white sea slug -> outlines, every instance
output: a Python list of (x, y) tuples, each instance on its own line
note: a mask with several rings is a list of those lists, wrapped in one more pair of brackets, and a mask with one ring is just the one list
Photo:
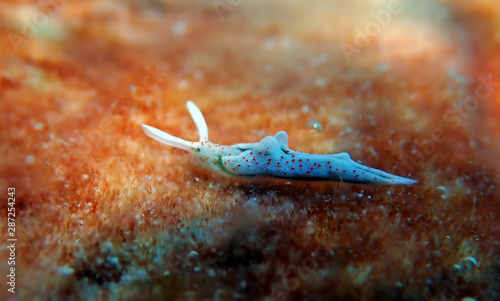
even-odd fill
[(274, 136), (268, 136), (256, 143), (243, 143), (227, 146), (213, 143), (208, 140), (208, 129), (202, 113), (192, 101), (188, 101), (186, 105), (198, 129), (200, 137), (199, 142), (190, 142), (179, 138), (147, 125), (142, 125), (145, 134), (154, 139), (165, 144), (191, 152), (198, 158), (201, 164), (219, 173), (229, 176), (240, 176), (245, 177), (266, 176), (302, 180), (325, 180), (364, 184), (413, 184), (418, 181), (393, 175), (380, 170), (368, 167), (353, 161), (347, 153), (321, 155), (305, 153), (292, 150), (288, 147), (288, 134), (284, 131), (280, 131)]

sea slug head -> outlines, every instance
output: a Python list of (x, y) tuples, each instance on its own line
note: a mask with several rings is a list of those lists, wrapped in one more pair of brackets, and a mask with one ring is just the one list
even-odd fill
[(171, 135), (167, 133), (150, 126), (143, 124), (142, 127), (143, 130), (146, 135), (162, 143), (191, 152), (198, 152), (199, 149), (204, 147), (208, 142), (208, 130), (207, 125), (203, 116), (201, 112), (198, 108), (192, 101), (188, 101), (186, 105), (198, 129), (199, 135), (200, 137), (198, 142), (191, 142)]
[(184, 140), (147, 125), (142, 124), (143, 131), (150, 137), (162, 143), (181, 149), (191, 152), (200, 164), (213, 170), (220, 172), (224, 172), (224, 168), (222, 166), (221, 157), (224, 155), (237, 155), (242, 151), (231, 147), (213, 143), (209, 141), (207, 124), (201, 112), (198, 108), (192, 101), (188, 101), (186, 105), (197, 127), (200, 136), (199, 141), (193, 142)]

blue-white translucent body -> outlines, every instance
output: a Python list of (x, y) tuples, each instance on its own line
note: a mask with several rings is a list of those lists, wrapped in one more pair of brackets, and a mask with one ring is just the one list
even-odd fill
[(365, 184), (413, 184), (417, 181), (393, 175), (380, 170), (368, 167), (353, 161), (347, 153), (331, 154), (325, 155), (311, 154), (295, 151), (288, 148), (288, 136), (286, 132), (282, 131), (273, 136), (268, 136), (255, 143), (243, 143), (227, 146), (212, 143), (208, 141), (208, 131), (203, 117), (200, 111), (192, 102), (188, 101), (187, 106), (200, 132), (200, 142), (189, 142), (143, 124), (143, 131), (149, 136), (163, 143), (193, 152), (204, 166), (223, 174), (231, 176), (243, 176), (247, 177), (264, 176), (269, 176), (292, 179), (313, 180), (326, 180)]

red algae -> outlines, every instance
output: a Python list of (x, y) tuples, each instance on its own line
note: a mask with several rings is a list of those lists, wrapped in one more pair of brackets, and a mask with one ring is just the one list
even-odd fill
[[(499, 296), (500, 219), (497, 212), (500, 163), (497, 159), (500, 135), (500, 4), (496, 1), (446, 1), (442, 3), (405, 1), (373, 1), (298, 3), (287, 1), (223, 1), (193, 2), (118, 1), (56, 2), (51, 8), (36, 2), (5, 2), (0, 4), (0, 46), (4, 51), (0, 61), (1, 133), (0, 188), (6, 199), (0, 206), (3, 243), (8, 247), (8, 187), (15, 187), (15, 291), (13, 295), (4, 280), (0, 293), (1, 300), (65, 299), (76, 300), (143, 300), (148, 299), (209, 300), (493, 300)], [(198, 140), (196, 129), (184, 107), (188, 98), (196, 102), (207, 120), (211, 140), (224, 145), (258, 141), (264, 136), (287, 130), (291, 149), (318, 154), (346, 152), (364, 164), (419, 181), (416, 185), (405, 187), (370, 186), (268, 179), (230, 179), (196, 166), (188, 153), (156, 143), (142, 133), (141, 124), (149, 124), (189, 141)], [(8, 276), (10, 250), (1, 248), (0, 274)]]

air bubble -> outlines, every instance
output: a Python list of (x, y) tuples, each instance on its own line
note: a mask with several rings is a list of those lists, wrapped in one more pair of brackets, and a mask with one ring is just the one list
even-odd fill
[(447, 188), (443, 187), (444, 186), (440, 186), (436, 188), (441, 192), (441, 196), (443, 199), (447, 199), (449, 196), (449, 194), (447, 194)]
[(470, 256), (466, 258), (463, 261), (464, 266), (469, 270), (473, 269), (477, 264), (477, 260), (473, 257), (470, 257)]
[(308, 128), (310, 128), (312, 132), (313, 131), (318, 132), (318, 133), (321, 132), (322, 128), (322, 127), (320, 123), (315, 121), (312, 121), (308, 123)]

